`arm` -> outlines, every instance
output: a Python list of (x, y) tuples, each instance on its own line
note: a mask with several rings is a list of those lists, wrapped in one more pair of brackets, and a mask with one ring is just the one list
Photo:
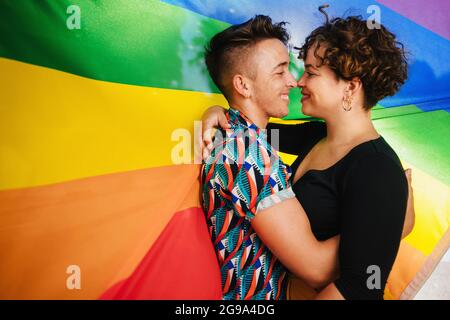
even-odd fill
[(406, 213), (405, 220), (402, 233), (402, 239), (409, 235), (412, 231), (414, 227), (415, 223), (415, 215), (414, 200), (412, 184), (412, 174), (411, 169), (408, 169), (404, 171), (408, 182), (408, 197)]
[[(408, 183), (408, 196), (406, 214), (401, 237), (402, 239), (411, 233), (415, 223), (415, 218), (414, 201), (412, 185), (411, 169), (406, 169), (405, 173)], [(321, 300), (344, 300), (344, 298), (334, 284), (335, 283), (330, 283), (327, 287), (322, 290), (314, 299)]]
[(202, 150), (202, 156), (204, 160), (208, 158), (213, 148), (213, 140), (215, 130), (220, 127), (224, 129), (229, 129), (230, 125), (225, 115), (226, 109), (220, 106), (216, 105), (210, 107), (203, 113), (202, 118), (202, 125), (201, 136), (195, 138), (195, 144), (201, 147), (197, 150)]
[(310, 121), (297, 124), (289, 124), (269, 123), (267, 127), (269, 141), (275, 149), (288, 154), (298, 155), (300, 150), (306, 145), (311, 143), (315, 143), (326, 135), (326, 126), (324, 122), (316, 121)]
[(335, 299), (340, 295), (346, 299), (382, 299), (386, 282), (397, 254), (401, 238), (406, 209), (407, 197), (407, 182), (402, 171), (393, 160), (382, 154), (376, 154), (359, 160), (347, 175), (345, 183), (345, 188), (342, 194), (342, 204), (341, 239), (339, 251), (340, 277), (333, 283), (329, 285), (318, 295), (317, 299)]
[(337, 276), (337, 250), (339, 242), (339, 237), (337, 236), (322, 242), (318, 241), (312, 233), (309, 221), (301, 205), (296, 198), (292, 198), (260, 211), (252, 221), (252, 226), (260, 238), (289, 270), (296, 276), (303, 279), (309, 285), (314, 288), (319, 288), (331, 282)]
[[(311, 121), (293, 125), (273, 123), (269, 123), (267, 127), (268, 132), (269, 142), (273, 142), (274, 147), (279, 151), (292, 154), (298, 154), (298, 149), (308, 141), (314, 138), (320, 138), (326, 135), (326, 128), (324, 122), (314, 121)], [(201, 147), (203, 159), (207, 159), (213, 147), (212, 138), (213, 138), (215, 129), (220, 127), (224, 129), (231, 128), (225, 115), (226, 109), (218, 105), (207, 108), (202, 117), (202, 133), (201, 137), (196, 138), (196, 144)]]

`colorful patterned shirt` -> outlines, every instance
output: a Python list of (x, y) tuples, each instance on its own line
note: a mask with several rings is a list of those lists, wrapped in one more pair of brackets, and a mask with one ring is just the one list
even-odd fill
[(287, 281), (285, 268), (262, 242), (251, 226), (251, 221), (260, 210), (267, 208), (286, 199), (295, 197), (289, 181), (291, 173), (290, 168), (281, 161), (276, 152), (267, 141), (265, 131), (259, 128), (238, 111), (231, 108), (226, 114), (232, 129), (217, 130), (214, 141), (214, 148), (202, 169), (203, 205), (210, 233), (220, 266), (222, 277), (223, 299), (228, 300), (254, 299), (258, 300), (285, 299)]

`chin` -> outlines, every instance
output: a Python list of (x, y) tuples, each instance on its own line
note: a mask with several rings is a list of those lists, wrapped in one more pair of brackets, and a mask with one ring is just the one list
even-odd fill
[(287, 107), (285, 110), (281, 110), (278, 115), (275, 116), (278, 118), (282, 118), (288, 115), (289, 114), (289, 110)]
[(314, 117), (313, 113), (311, 112), (311, 108), (310, 108), (306, 106), (304, 105), (306, 104), (302, 104), (301, 112), (305, 115), (309, 116)]
[(289, 113), (289, 103), (288, 103), (281, 108), (281, 112), (282, 116), (281, 114), (280, 118), (283, 117), (287, 116)]
[(282, 107), (271, 111), (269, 115), (269, 116), (275, 118), (281, 118), (287, 116), (289, 112), (289, 110), (287, 106), (285, 108), (284, 106)]
[(309, 111), (308, 113), (308, 109), (303, 106), (302, 105), (301, 112), (305, 115), (310, 116)]

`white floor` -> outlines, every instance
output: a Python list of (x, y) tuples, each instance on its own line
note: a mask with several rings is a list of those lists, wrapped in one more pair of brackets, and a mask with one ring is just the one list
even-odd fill
[(414, 298), (416, 300), (450, 300), (450, 248), (444, 256), (430, 277)]

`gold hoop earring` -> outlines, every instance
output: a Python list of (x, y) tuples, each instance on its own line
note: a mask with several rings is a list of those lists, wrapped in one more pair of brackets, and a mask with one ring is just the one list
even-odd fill
[(342, 102), (342, 106), (344, 110), (344, 111), (348, 112), (349, 111), (352, 109), (352, 98), (350, 97), (346, 97), (348, 98), (344, 98)]

